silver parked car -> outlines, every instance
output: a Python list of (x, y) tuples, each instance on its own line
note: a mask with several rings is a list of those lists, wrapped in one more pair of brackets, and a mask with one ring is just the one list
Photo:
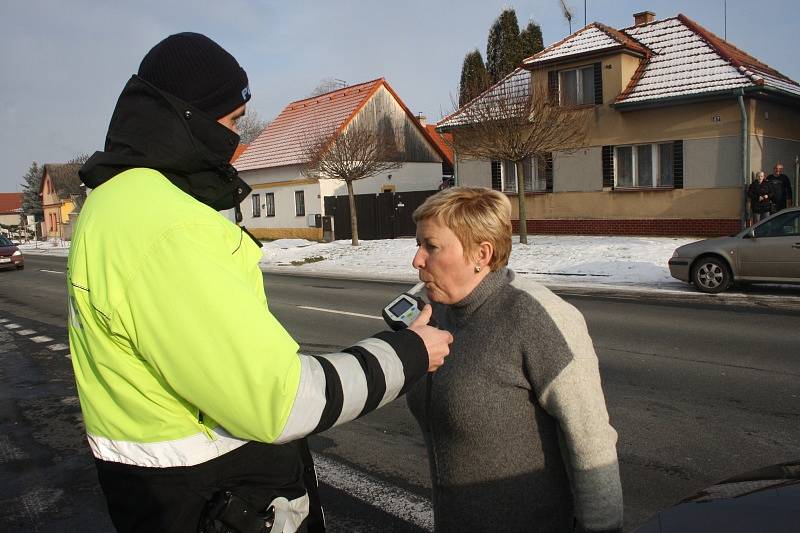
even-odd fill
[(703, 240), (678, 247), (669, 261), (670, 275), (680, 280), (692, 283), (700, 291), (710, 293), (720, 293), (736, 282), (780, 283), (791, 284), (800, 283), (800, 206), (784, 210), (733, 236)]

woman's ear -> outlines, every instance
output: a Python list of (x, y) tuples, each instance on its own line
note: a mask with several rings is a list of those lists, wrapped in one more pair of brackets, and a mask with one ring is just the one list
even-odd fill
[(490, 264), (494, 254), (494, 248), (492, 244), (488, 241), (482, 241), (478, 246), (477, 250), (477, 254), (476, 261), (477, 266), (486, 267)]

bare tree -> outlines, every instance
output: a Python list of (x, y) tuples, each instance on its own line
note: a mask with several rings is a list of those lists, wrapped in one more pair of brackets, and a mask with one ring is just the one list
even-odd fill
[(246, 144), (252, 143), (269, 123), (268, 121), (262, 120), (254, 109), (248, 108), (244, 116), (242, 116), (237, 123), (237, 129), (239, 133), (241, 143)]
[(396, 143), (387, 141), (377, 130), (360, 124), (353, 124), (344, 130), (325, 133), (309, 134), (304, 142), (304, 150), (307, 163), (303, 171), (305, 176), (320, 179), (334, 179), (344, 181), (347, 187), (351, 217), (352, 246), (359, 246), (356, 209), (352, 182), (377, 175), (383, 172), (398, 168), (402, 165), (402, 158), (399, 151), (395, 150)]
[(327, 77), (322, 79), (321, 79), (317, 86), (313, 89), (309, 95), (309, 97), (319, 96), (320, 95), (347, 87), (347, 82), (336, 78)]
[(80, 153), (78, 154), (67, 161), (67, 164), (81, 164), (86, 163), (86, 161), (90, 158), (90, 154), (86, 153)]
[(589, 109), (563, 106), (548, 95), (547, 88), (530, 81), (533, 77), (521, 70), (501, 82), (460, 110), (450, 143), (457, 154), (478, 159), (510, 161), (515, 165), (518, 199), (520, 243), (527, 244), (527, 224), (525, 193), (524, 161), (531, 157), (543, 160), (554, 152), (570, 152), (585, 145), (591, 114)]

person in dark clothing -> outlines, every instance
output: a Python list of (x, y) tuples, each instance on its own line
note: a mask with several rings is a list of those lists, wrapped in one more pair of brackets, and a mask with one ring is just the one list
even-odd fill
[(751, 183), (748, 190), (748, 196), (750, 204), (751, 219), (752, 223), (756, 223), (771, 215), (773, 208), (772, 197), (774, 193), (774, 187), (766, 180), (764, 171), (759, 171), (756, 176), (756, 180)]
[(773, 174), (770, 174), (766, 179), (773, 189), (773, 196), (772, 200), (774, 205), (774, 213), (792, 206), (793, 193), (790, 178), (783, 173), (784, 167), (779, 161), (773, 169)]

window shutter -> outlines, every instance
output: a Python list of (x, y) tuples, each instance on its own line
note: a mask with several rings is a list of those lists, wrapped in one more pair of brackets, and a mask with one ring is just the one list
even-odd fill
[(553, 156), (552, 152), (546, 155), (545, 160), (545, 172), (546, 188), (546, 192), (553, 192), (554, 176)]
[(595, 93), (594, 98), (594, 103), (597, 105), (603, 105), (602, 73), (602, 63), (598, 62), (599, 63), (594, 63), (594, 89)]
[(559, 94), (558, 71), (548, 71), (548, 95), (550, 103), (556, 105), (559, 103)]
[(673, 142), (673, 184), (674, 188), (679, 189), (683, 188), (683, 140), (677, 140)]
[(491, 163), (491, 188), (495, 190), (502, 191), (501, 166), (500, 161), (492, 160)]
[(614, 188), (614, 176), (613, 153), (613, 146), (602, 146), (602, 183), (604, 188)]

